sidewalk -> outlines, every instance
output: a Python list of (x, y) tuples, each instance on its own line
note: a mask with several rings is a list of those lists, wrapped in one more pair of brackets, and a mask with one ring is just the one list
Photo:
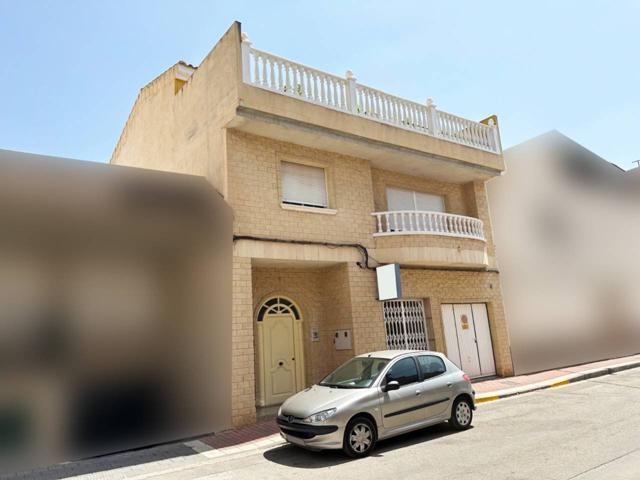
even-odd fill
[(640, 354), (631, 356), (601, 361), (530, 374), (504, 378), (498, 378), (481, 381), (474, 381), (473, 385), (476, 392), (476, 403), (483, 403), (537, 390), (559, 386), (624, 370), (630, 368), (640, 367)]
[[(476, 392), (476, 403), (484, 403), (537, 390), (559, 386), (589, 378), (605, 375), (630, 368), (640, 367), (640, 354), (633, 356), (618, 358), (520, 376), (473, 381), (473, 385)], [(258, 448), (268, 443), (283, 443), (279, 436), (278, 429), (273, 419), (265, 419), (254, 425), (240, 428), (201, 438), (188, 444), (191, 447), (214, 456), (237, 453), (254, 448)]]
[[(284, 444), (273, 418), (262, 420), (253, 425), (202, 437), (198, 439), (112, 455), (52, 466), (38, 471), (23, 472), (10, 476), (14, 480), (20, 478), (55, 480), (71, 477), (89, 480), (140, 480), (155, 476), (166, 478), (183, 478), (180, 473), (190, 468), (192, 473), (202, 468), (203, 474), (212, 471), (219, 462), (232, 461), (242, 462), (243, 458)], [(477, 402), (479, 404), (529, 392), (559, 386), (632, 368), (640, 367), (640, 354), (636, 355), (514, 377), (473, 381)]]

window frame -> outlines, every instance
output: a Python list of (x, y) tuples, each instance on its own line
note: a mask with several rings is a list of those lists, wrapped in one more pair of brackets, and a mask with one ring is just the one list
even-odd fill
[[(284, 209), (290, 210), (307, 211), (313, 211), (319, 213), (326, 213), (330, 214), (336, 212), (333, 208), (333, 191), (330, 180), (330, 167), (326, 164), (309, 160), (302, 158), (287, 156), (278, 156), (278, 178), (277, 186), (280, 206)], [(283, 167), (283, 163), (291, 164), (311, 168), (321, 169), (324, 174), (324, 193), (326, 206), (285, 200), (283, 184), (284, 180)]]
[[(436, 378), (447, 373), (447, 366), (443, 359), (437, 355), (429, 354), (419, 354), (415, 356), (416, 363), (420, 372), (421, 381), (432, 380), (430, 379)], [(432, 357), (437, 358), (441, 362), (444, 367), (444, 371), (436, 375), (430, 376), (431, 377), (426, 377), (421, 364), (420, 365), (419, 357)]]

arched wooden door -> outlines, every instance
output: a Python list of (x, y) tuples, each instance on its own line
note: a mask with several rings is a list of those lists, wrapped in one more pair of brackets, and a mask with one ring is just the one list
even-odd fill
[(258, 336), (257, 351), (259, 368), (258, 395), (258, 404), (261, 406), (278, 405), (304, 387), (304, 359), (302, 345), (302, 319), (299, 308), (294, 302), (287, 298), (278, 296), (265, 301), (258, 310), (257, 321)]

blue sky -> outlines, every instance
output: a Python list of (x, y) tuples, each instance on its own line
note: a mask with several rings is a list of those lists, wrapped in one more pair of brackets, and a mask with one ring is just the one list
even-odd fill
[(139, 89), (179, 59), (198, 64), (233, 21), (238, 19), (256, 47), (338, 74), (351, 69), (362, 83), (420, 102), (432, 96), (440, 109), (478, 120), (494, 113), (498, 115), (505, 148), (555, 128), (612, 162), (629, 169), (640, 154), (640, 2), (572, 1), (359, 1), (290, 1), (110, 0), (0, 0), (0, 148), (107, 162)]

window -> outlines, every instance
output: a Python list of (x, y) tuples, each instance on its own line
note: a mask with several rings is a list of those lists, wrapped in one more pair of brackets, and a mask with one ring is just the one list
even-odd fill
[(340, 388), (366, 388), (373, 384), (373, 383), (388, 363), (388, 359), (365, 357), (357, 357), (348, 361), (339, 367), (321, 381), (319, 385)]
[(390, 187), (387, 187), (387, 206), (389, 211), (400, 211), (404, 210), (427, 211), (444, 212), (444, 200), (443, 196), (413, 191)]
[(288, 204), (323, 208), (327, 208), (328, 204), (325, 171), (323, 168), (282, 161), (281, 164), (281, 174), (282, 202)]
[(401, 386), (416, 382), (418, 381), (418, 371), (414, 359), (410, 357), (399, 360), (392, 366), (386, 377), (387, 381), (397, 381)]
[(424, 380), (430, 378), (437, 376), (446, 372), (446, 368), (444, 363), (442, 359), (436, 356), (430, 355), (425, 355), (417, 357)]

